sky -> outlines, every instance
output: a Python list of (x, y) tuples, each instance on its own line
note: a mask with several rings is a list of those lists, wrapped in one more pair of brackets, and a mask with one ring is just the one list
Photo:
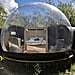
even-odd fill
[[(0, 2), (3, 6), (5, 9), (9, 10), (10, 9), (17, 8), (24, 5), (24, 4), (32, 2), (48, 2), (50, 0), (0, 0)], [(64, 3), (70, 2), (72, 0), (58, 0)], [(55, 4), (57, 5), (58, 4), (57, 0), (54, 0)]]
[[(15, 0), (19, 5), (20, 6), (21, 6), (27, 3), (34, 2), (49, 2), (49, 0)], [(64, 3), (72, 1), (70, 0), (58, 0)], [(58, 4), (57, 0), (54, 0), (55, 4)]]

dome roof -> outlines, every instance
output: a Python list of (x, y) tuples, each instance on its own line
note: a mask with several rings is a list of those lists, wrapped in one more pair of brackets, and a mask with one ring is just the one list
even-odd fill
[[(64, 14), (57, 8), (49, 4), (40, 2), (37, 2), (33, 3), (25, 4), (24, 6), (20, 7), (13, 11), (11, 15), (10, 15), (6, 21), (4, 26), (2, 30), (2, 35), (1, 39), (2, 39), (1, 43), (4, 51), (16, 52), (18, 51), (23, 52), (24, 49), (24, 53), (27, 52), (28, 49), (30, 53), (31, 52), (30, 50), (31, 48), (33, 53), (36, 52), (33, 50), (36, 50), (37, 53), (38, 52), (42, 53), (47, 52), (51, 49), (53, 49), (57, 47), (58, 47), (59, 44), (60, 43), (61, 43), (60, 47), (62, 46), (63, 48), (67, 48), (68, 45), (69, 47), (72, 43), (72, 35), (71, 30), (70, 32), (71, 27), (70, 23)], [(45, 48), (42, 47), (43, 48), (39, 47), (38, 48), (36, 47), (40, 45), (41, 43), (41, 46), (45, 45), (44, 46)], [(64, 43), (64, 41), (65, 41), (67, 42)], [(63, 42), (65, 45), (64, 47)], [(66, 38), (65, 36), (66, 34)], [(58, 45), (56, 45), (57, 43)], [(32, 47), (33, 46), (35, 47)], [(40, 50), (42, 51), (39, 51)]]
[[(20, 25), (24, 26), (27, 22), (27, 25), (32, 26), (32, 25), (37, 27), (41, 27), (45, 26), (54, 25), (58, 24), (58, 25), (62, 24), (65, 25), (70, 26), (70, 23), (66, 17), (60, 10), (53, 6), (49, 4), (40, 2), (36, 2), (34, 3), (30, 3), (16, 9), (9, 17), (6, 23), (6, 25), (9, 24), (18, 25), (22, 26)], [(33, 24), (37, 23), (36, 24), (36, 25)]]

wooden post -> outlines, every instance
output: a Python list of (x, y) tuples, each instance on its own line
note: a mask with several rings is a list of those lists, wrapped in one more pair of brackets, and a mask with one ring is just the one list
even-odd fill
[(46, 26), (46, 34), (45, 32), (46, 36), (46, 52), (48, 52), (48, 30)]
[(24, 48), (25, 52), (27, 49), (27, 45), (26, 40), (27, 42), (27, 35), (26, 37), (27, 32), (25, 27), (24, 30)]

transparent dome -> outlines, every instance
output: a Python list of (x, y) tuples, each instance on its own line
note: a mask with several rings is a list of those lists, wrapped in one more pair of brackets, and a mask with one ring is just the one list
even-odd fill
[(55, 7), (49, 4), (40, 2), (36, 2), (34, 3), (30, 3), (18, 8), (10, 15), (5, 23), (5, 24), (2, 30), (1, 39), (1, 43), (3, 50), (4, 51), (8, 52), (23, 53), (45, 53), (65, 51), (70, 49), (72, 44), (72, 35), (71, 26), (68, 20), (64, 14), (58, 9)]

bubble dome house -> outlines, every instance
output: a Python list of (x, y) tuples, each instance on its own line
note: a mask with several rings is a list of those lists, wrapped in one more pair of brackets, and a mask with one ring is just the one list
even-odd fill
[[(70, 51), (71, 53), (72, 39), (72, 32), (71, 25), (67, 18), (66, 17), (60, 10), (53, 6), (49, 4), (40, 2), (37, 2), (33, 3), (25, 4), (24, 6), (20, 7), (13, 11), (6, 21), (4, 27), (2, 28), (1, 37), (1, 44), (4, 54), (5, 57), (11, 57), (13, 60), (13, 58), (18, 59), (30, 61), (44, 61), (42, 60), (46, 61), (52, 59), (58, 58), (66, 56), (67, 57), (69, 57)], [(21, 56), (18, 56), (19, 55)], [(56, 57), (57, 56), (59, 57)]]

